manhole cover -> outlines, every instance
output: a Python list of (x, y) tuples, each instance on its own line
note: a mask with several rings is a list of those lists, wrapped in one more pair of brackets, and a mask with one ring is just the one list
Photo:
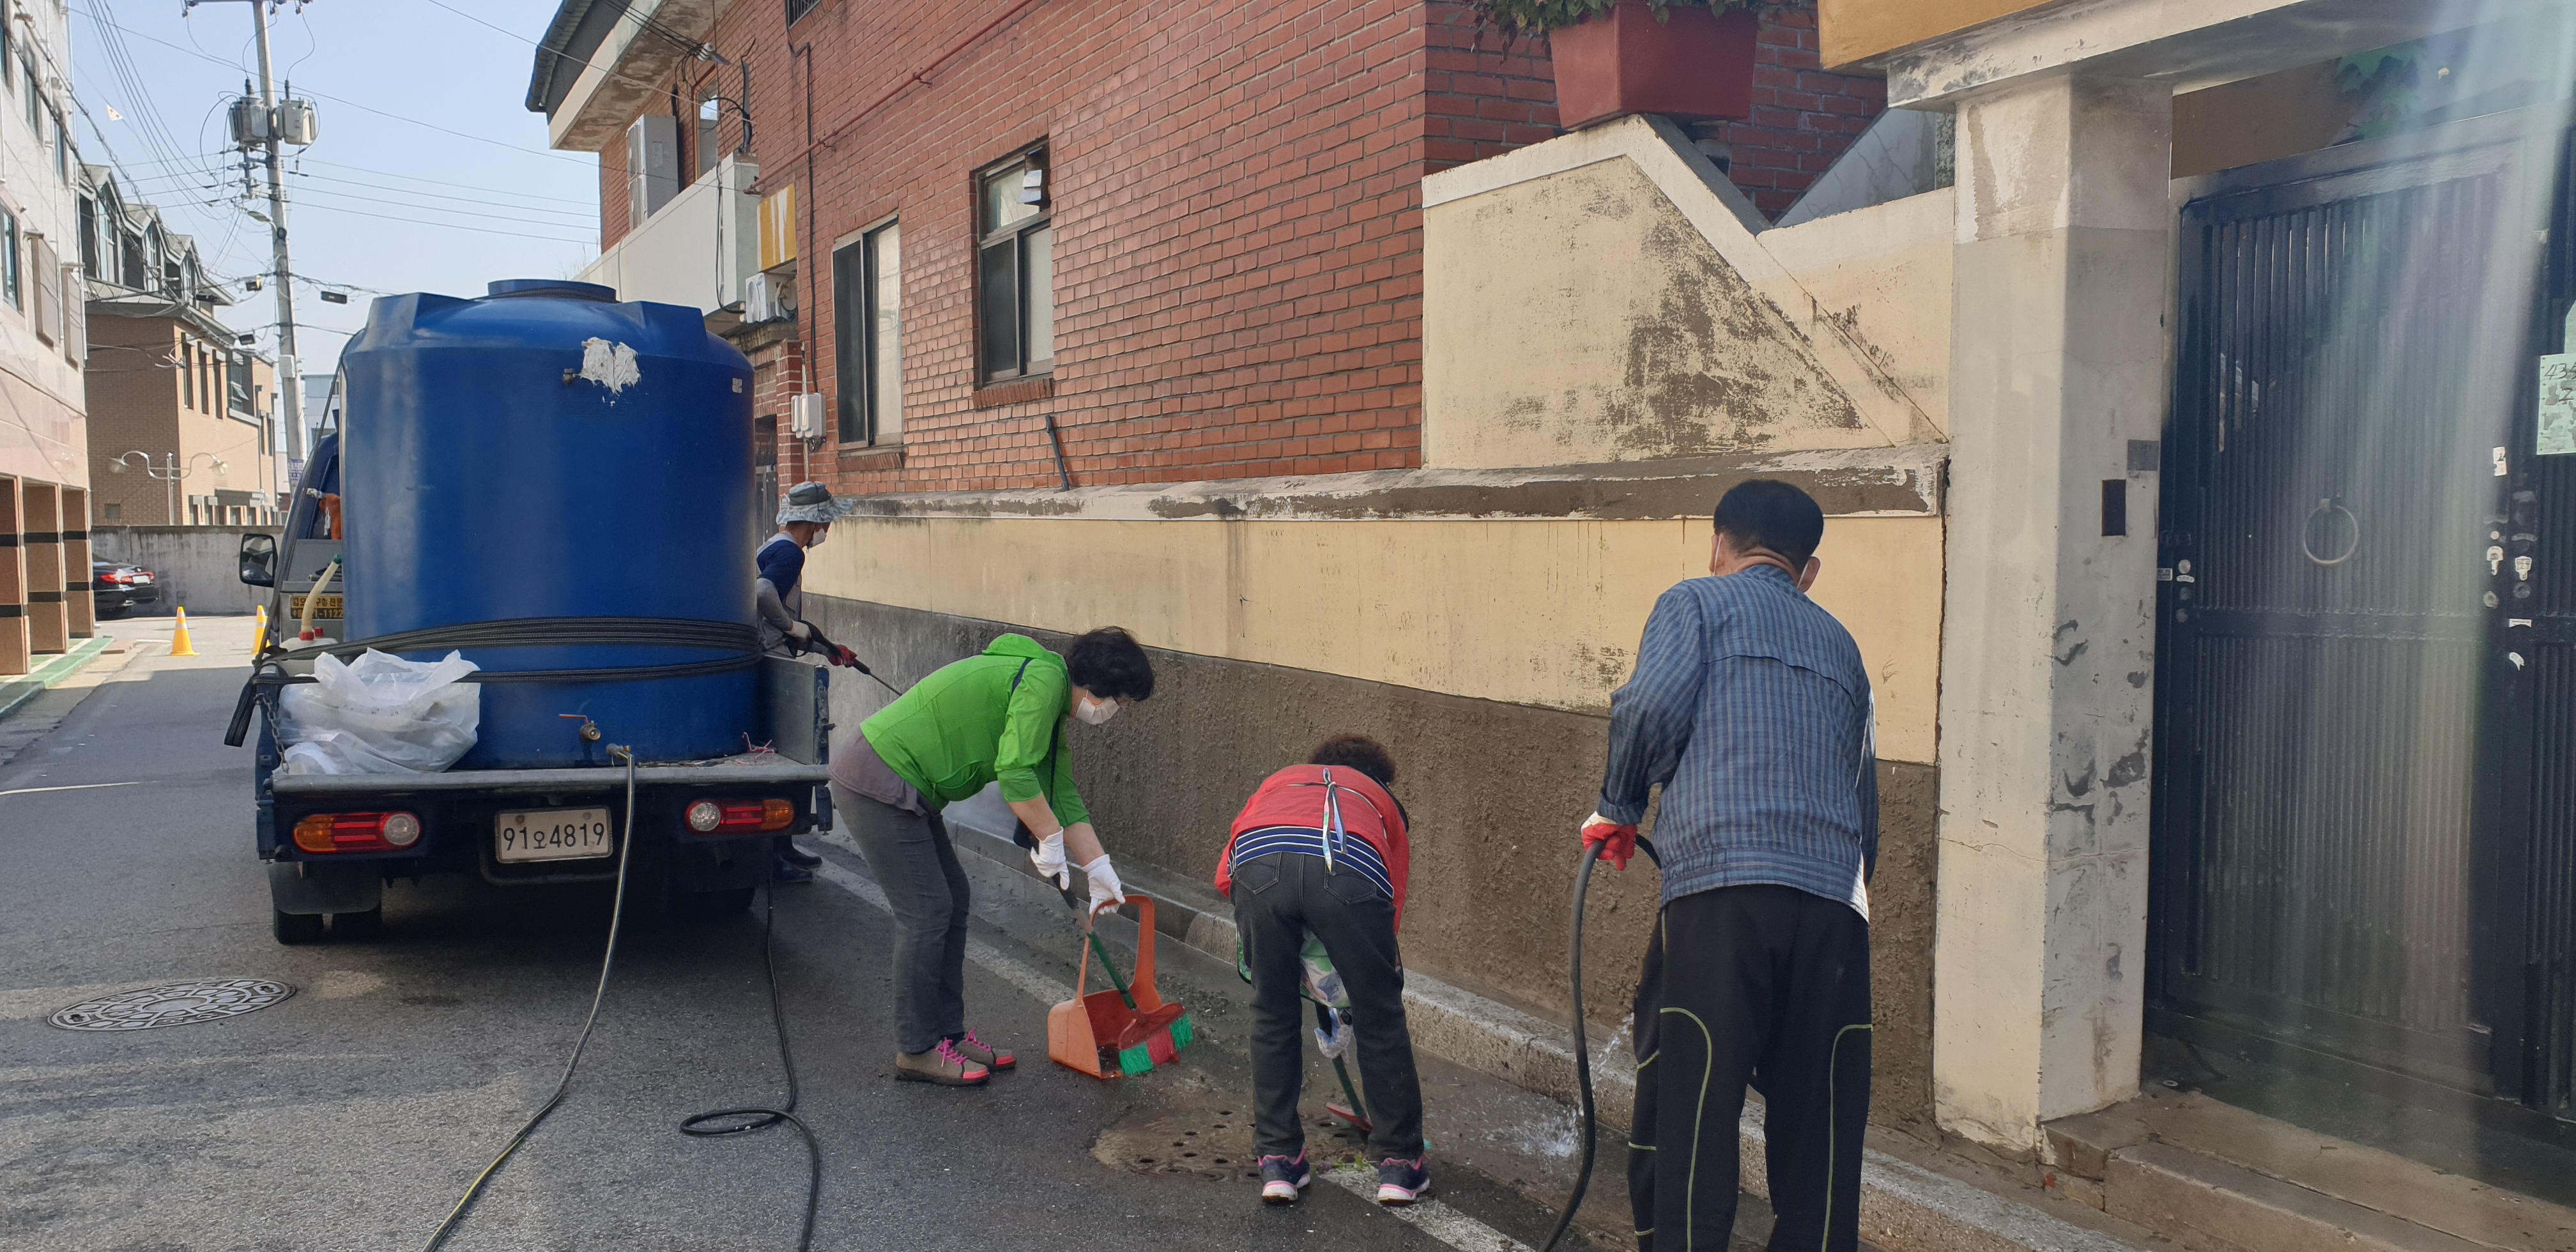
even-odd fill
[(51, 1024), (64, 1029), (90, 1031), (126, 1031), (192, 1024), (251, 1012), (281, 1002), (295, 993), (291, 986), (274, 980), (250, 978), (200, 981), (137, 990), (83, 1002), (60, 1010), (50, 1018)]
[(1093, 1156), (1103, 1164), (1149, 1174), (1183, 1174), (1218, 1179), (1252, 1176), (1255, 1167), (1249, 1118), (1230, 1109), (1197, 1115), (1134, 1117), (1105, 1129), (1094, 1143)]

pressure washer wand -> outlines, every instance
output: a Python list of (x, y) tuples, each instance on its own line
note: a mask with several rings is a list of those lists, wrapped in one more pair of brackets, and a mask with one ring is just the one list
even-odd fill
[(810, 631), (810, 642), (804, 646), (803, 651), (822, 654), (830, 664), (852, 668), (882, 685), (891, 693), (899, 697), (905, 693), (877, 674), (850, 650), (832, 641), (810, 622), (798, 619)]
[[(1597, 1115), (1590, 1062), (1583, 995), (1583, 939), (1586, 899), (1594, 865), (1606, 850), (1606, 843), (1589, 843), (1581, 856), (1573, 893), (1569, 946), (1572, 1031), (1582, 1124), (1580, 1163), (1573, 1191), (1541, 1252), (1553, 1252), (1567, 1233), (1588, 1190), (1595, 1162)], [(1635, 843), (1660, 870), (1660, 856), (1651, 841), (1641, 836)]]

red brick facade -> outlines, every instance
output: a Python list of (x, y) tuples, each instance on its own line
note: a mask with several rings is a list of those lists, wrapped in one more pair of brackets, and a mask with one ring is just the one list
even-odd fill
[[(811, 476), (856, 493), (1053, 486), (1060, 480), (1046, 425), (1052, 416), (1076, 485), (1338, 472), (1419, 465), (1421, 240), (1420, 176), (1558, 134), (1543, 42), (1507, 49), (1449, 0), (1007, 3), (977, 13), (929, 0), (824, 0), (789, 29), (781, 0), (733, 4), (707, 42), (750, 68), (753, 144), (764, 194), (794, 183), (799, 197), (801, 325), (818, 389), (837, 397), (830, 250), (887, 219), (902, 222), (903, 433), (901, 451), (781, 439), (781, 481)], [(1056, 354), (1048, 382), (979, 389), (975, 363), (975, 172), (1039, 140), (1049, 145)], [(1800, 122), (1804, 95), (1770, 83), (1755, 121), (1731, 128), (1739, 169), (1764, 172), (1759, 197), (1812, 178), (1806, 164), (1849, 143), (1840, 107), (1813, 96), (1834, 132), (1780, 145), (1786, 168), (1745, 150)], [(1765, 60), (1815, 65), (1814, 13), (1792, 9), (1765, 23)], [(794, 343), (754, 348), (765, 375), (761, 413), (784, 422), (799, 366), (778, 360)], [(622, 153), (606, 153), (600, 186), (604, 241), (627, 231)], [(733, 96), (739, 69), (685, 61), (673, 105), (697, 98), (697, 76)], [(730, 113), (717, 135), (727, 149), (740, 141)]]

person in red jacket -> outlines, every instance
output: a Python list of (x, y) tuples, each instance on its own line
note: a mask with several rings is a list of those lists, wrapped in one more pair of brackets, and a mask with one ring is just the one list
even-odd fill
[(1306, 764), (1281, 769), (1262, 784), (1236, 819), (1216, 872), (1215, 888), (1231, 899), (1253, 987), (1253, 1023), (1250, 1045), (1255, 1091), (1255, 1143), (1265, 1202), (1292, 1203), (1311, 1181), (1298, 1109), (1303, 1070), (1300, 991), (1306, 973), (1300, 955), (1309, 934), (1321, 943), (1347, 991), (1358, 1059), (1373, 1116), (1368, 1146), (1378, 1162), (1380, 1204), (1408, 1204), (1428, 1190), (1418, 1075), (1402, 1000), (1403, 976), (1397, 939), (1410, 859), (1405, 812), (1388, 790), (1397, 773), (1383, 746), (1361, 735), (1342, 735), (1320, 744)]

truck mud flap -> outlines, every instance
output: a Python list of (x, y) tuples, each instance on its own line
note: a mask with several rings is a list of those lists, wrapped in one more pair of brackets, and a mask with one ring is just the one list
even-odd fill
[(373, 861), (323, 865), (306, 861), (271, 862), (268, 869), (273, 906), (277, 912), (293, 915), (366, 913), (380, 907), (383, 883), (380, 863)]

